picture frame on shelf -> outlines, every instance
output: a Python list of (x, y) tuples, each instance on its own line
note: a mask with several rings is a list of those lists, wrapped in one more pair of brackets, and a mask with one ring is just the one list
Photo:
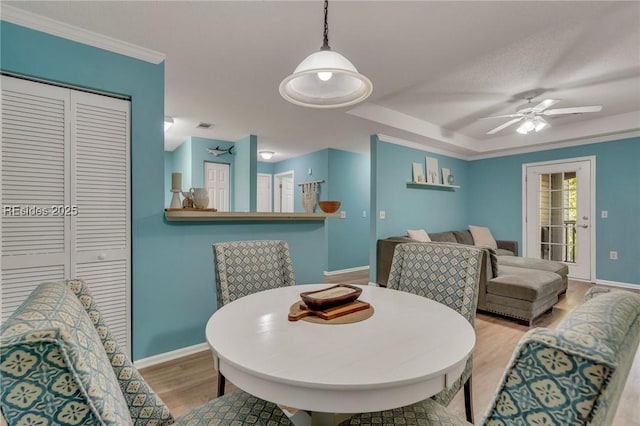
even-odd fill
[(440, 184), (440, 178), (439, 174), (440, 171), (438, 165), (438, 161), (436, 158), (432, 158), (426, 157), (426, 183), (435, 184)]
[(443, 166), (442, 171), (442, 183), (446, 185), (450, 184), (449, 181), (449, 179), (451, 175), (450, 169), (448, 168), (444, 168)]
[(413, 182), (425, 182), (425, 177), (422, 165), (421, 163), (414, 162), (412, 165), (412, 174)]

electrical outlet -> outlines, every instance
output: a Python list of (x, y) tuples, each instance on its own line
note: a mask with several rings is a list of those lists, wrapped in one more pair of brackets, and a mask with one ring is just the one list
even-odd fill
[(363, 210), (362, 213), (362, 217), (364, 218), (368, 217), (367, 216), (366, 210)]
[(601, 213), (601, 218), (605, 219), (608, 218), (608, 211), (606, 210), (602, 210)]
[(618, 259), (618, 255), (617, 251), (610, 251), (610, 255), (609, 253), (610, 260), (616, 260)]
[(385, 220), (386, 218), (386, 212), (382, 210), (379, 213), (379, 219), (381, 220)]
[(344, 219), (345, 217), (346, 219), (346, 211), (340, 211), (340, 218)]

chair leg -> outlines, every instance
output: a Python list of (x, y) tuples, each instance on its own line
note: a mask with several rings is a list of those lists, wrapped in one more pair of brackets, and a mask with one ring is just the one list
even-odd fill
[(217, 381), (217, 397), (224, 395), (225, 385), (226, 380), (224, 376), (218, 370)]
[(465, 408), (466, 420), (470, 423), (474, 423), (473, 405), (472, 390), (472, 377), (471, 375), (464, 385), (464, 390)]

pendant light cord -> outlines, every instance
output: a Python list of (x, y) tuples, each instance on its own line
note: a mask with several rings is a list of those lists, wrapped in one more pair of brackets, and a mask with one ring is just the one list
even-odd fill
[(330, 50), (330, 47), (328, 43), (328, 0), (325, 0), (324, 5), (324, 33), (323, 44), (321, 48), (321, 50)]

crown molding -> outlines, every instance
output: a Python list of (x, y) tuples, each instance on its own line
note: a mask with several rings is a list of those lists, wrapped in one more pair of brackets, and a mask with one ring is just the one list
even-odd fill
[(416, 142), (410, 141), (395, 137), (383, 134), (377, 134), (377, 136), (380, 141), (402, 146), (427, 152), (435, 154), (438, 154), (454, 158), (469, 161), (471, 157), (463, 154), (443, 149), (433, 147)]
[(633, 131), (621, 132), (599, 136), (588, 137), (556, 142), (548, 144), (538, 144), (525, 147), (502, 150), (491, 153), (475, 155), (467, 157), (467, 160), (471, 161), (509, 156), (514, 155), (572, 147), (607, 142), (609, 142), (636, 137), (640, 137), (640, 130), (631, 130)]
[(165, 54), (104, 35), (65, 23), (12, 6), (2, 4), (0, 11), (2, 20), (8, 22), (52, 35), (113, 52), (155, 64), (163, 62), (166, 58)]

